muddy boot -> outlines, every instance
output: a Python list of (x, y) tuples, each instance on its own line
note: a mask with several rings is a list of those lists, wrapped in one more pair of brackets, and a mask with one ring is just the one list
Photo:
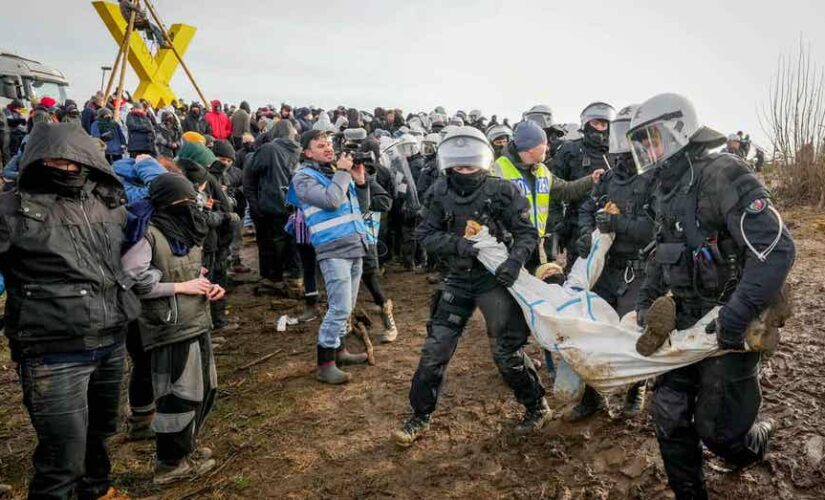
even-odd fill
[(398, 333), (395, 321), (393, 315), (393, 304), (392, 300), (386, 300), (382, 308), (381, 317), (384, 328), (384, 333), (379, 338), (380, 343), (390, 343), (396, 340)]
[(316, 319), (320, 316), (320, 308), (317, 303), (311, 304), (305, 302), (303, 312), (297, 318), (300, 323), (304, 323), (312, 321)]
[(252, 272), (252, 269), (242, 263), (240, 256), (236, 256), (232, 258), (230, 271), (233, 273), (242, 274), (248, 273)]
[(152, 422), (154, 417), (154, 413), (146, 415), (133, 415), (129, 416), (127, 424), (127, 440), (132, 441), (150, 440), (155, 438), (155, 434), (151, 427)]
[(203, 475), (213, 469), (216, 465), (216, 461), (212, 459), (201, 459), (197, 458), (193, 455), (183, 459), (177, 464), (173, 465), (169, 465), (157, 462), (155, 466), (153, 483), (157, 485), (165, 485), (184, 480), (193, 479)]
[(0, 499), (5, 498), (11, 498), (12, 491), (13, 491), (10, 485), (6, 484), (0, 484)]
[(626, 418), (634, 418), (640, 414), (644, 408), (646, 392), (646, 386), (645, 382), (640, 382), (633, 385), (627, 393), (622, 411), (622, 415)]
[(586, 386), (582, 399), (577, 405), (563, 415), (563, 420), (567, 422), (578, 422), (584, 420), (605, 408), (605, 402), (603, 397), (596, 390), (589, 386)]
[(441, 273), (429, 273), (427, 277), (427, 282), (430, 284), (437, 284), (441, 282), (442, 278)]
[(636, 343), (636, 349), (638, 353), (644, 356), (650, 356), (658, 350), (664, 343), (667, 339), (669, 335), (676, 327), (676, 314), (675, 303), (672, 297), (668, 296), (662, 296), (655, 300), (648, 310), (646, 320), (644, 333), (640, 336)]
[(335, 361), (338, 365), (343, 366), (365, 364), (368, 362), (368, 355), (365, 353), (353, 354), (348, 351), (343, 341), (341, 345), (335, 352)]
[(542, 398), (539, 404), (533, 408), (528, 408), (522, 420), (514, 429), (516, 433), (523, 434), (539, 430), (543, 427), (547, 420), (551, 419), (551, 410), (545, 398)]
[(350, 378), (349, 374), (340, 370), (336, 365), (335, 360), (336, 351), (332, 348), (324, 348), (317, 345), (317, 366), (316, 379), (321, 382), (333, 385), (340, 385), (348, 382)]
[(267, 278), (262, 278), (253, 293), (257, 296), (264, 295), (274, 295), (283, 297), (287, 297), (287, 287), (286, 283), (282, 281), (278, 282), (275, 282)]
[(304, 283), (302, 278), (289, 278), (285, 280), (286, 288), (285, 293), (287, 298), (296, 299), (304, 299)]
[(414, 441), (420, 438), (422, 434), (430, 428), (430, 419), (429, 415), (425, 416), (419, 416), (413, 415), (403, 424), (401, 428), (393, 433), (393, 439), (399, 446), (408, 447), (412, 445)]

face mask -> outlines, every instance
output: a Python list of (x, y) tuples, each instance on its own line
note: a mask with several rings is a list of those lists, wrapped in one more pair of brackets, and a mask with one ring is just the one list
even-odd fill
[(589, 123), (585, 125), (584, 132), (584, 141), (592, 148), (605, 152), (608, 150), (609, 142), (609, 128), (604, 131), (599, 131), (593, 128)]
[(78, 196), (88, 177), (89, 171), (87, 167), (81, 166), (79, 171), (76, 172), (50, 167), (43, 166), (38, 173), (40, 178), (39, 182), (46, 191), (51, 192), (68, 197), (74, 197)]
[(477, 190), (483, 183), (487, 175), (487, 173), (483, 170), (470, 174), (460, 174), (450, 169), (447, 174), (449, 183), (459, 195), (465, 196), (470, 194)]

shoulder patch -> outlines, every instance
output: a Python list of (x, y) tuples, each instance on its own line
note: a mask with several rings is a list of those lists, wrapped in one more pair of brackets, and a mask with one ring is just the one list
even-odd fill
[(750, 214), (757, 214), (763, 212), (768, 206), (768, 200), (765, 198), (759, 198), (754, 200), (746, 207), (745, 211)]

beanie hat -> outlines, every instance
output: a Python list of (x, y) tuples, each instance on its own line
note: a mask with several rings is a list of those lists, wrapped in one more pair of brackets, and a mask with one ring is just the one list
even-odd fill
[(102, 119), (106, 117), (110, 117), (110, 119), (113, 115), (112, 111), (109, 108), (103, 107), (97, 111), (97, 119)]
[(529, 150), (541, 144), (547, 144), (547, 136), (543, 129), (537, 124), (531, 121), (524, 121), (516, 127), (513, 139), (517, 152), (521, 152)]
[(182, 134), (182, 140), (187, 143), (195, 143), (206, 144), (206, 138), (201, 134), (193, 131), (189, 131)]
[(196, 185), (200, 185), (207, 181), (208, 177), (208, 173), (206, 169), (194, 161), (186, 158), (177, 158), (176, 163), (178, 167), (192, 184)]
[(215, 155), (203, 144), (192, 142), (186, 142), (181, 148), (176, 159), (187, 159), (192, 161), (205, 168), (211, 165), (216, 159)]
[(214, 144), (212, 150), (216, 157), (221, 158), (228, 158), (235, 159), (235, 151), (232, 145), (228, 141), (224, 140), (217, 140)]
[(53, 97), (45, 96), (40, 99), (39, 105), (45, 108), (51, 108), (55, 106), (56, 105), (56, 101)]

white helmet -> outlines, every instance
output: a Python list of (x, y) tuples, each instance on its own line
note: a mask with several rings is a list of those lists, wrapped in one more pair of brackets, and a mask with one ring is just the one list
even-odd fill
[(450, 124), (445, 126), (440, 130), (439, 134), (442, 139), (450, 132), (459, 128), (459, 127), (455, 125)]
[(553, 126), (553, 114), (551, 108), (546, 105), (541, 104), (531, 107), (529, 111), (524, 112), (522, 116), (524, 120), (532, 121), (538, 124), (541, 128), (546, 129)]
[(462, 126), (449, 131), (443, 138), (439, 145), (437, 154), (438, 164), (441, 171), (460, 166), (481, 168), (482, 170), (489, 171), (494, 159), (494, 153), (492, 147), (483, 133), (474, 127), (468, 126)]
[(616, 117), (615, 109), (609, 104), (602, 102), (593, 102), (584, 108), (580, 116), (581, 129), (584, 130), (585, 125), (592, 120), (603, 120), (611, 123)]
[(652, 97), (639, 106), (633, 115), (627, 135), (638, 171), (642, 173), (667, 160), (681, 151), (691, 143), (703, 144), (708, 148), (718, 147), (726, 142), (725, 136), (707, 127), (700, 125), (693, 104), (686, 98), (678, 94), (666, 93)]
[(493, 125), (486, 130), (486, 136), (491, 143), (500, 137), (505, 136), (511, 141), (513, 136), (513, 131), (508, 126), (504, 125)]
[(459, 127), (463, 127), (465, 122), (464, 123), (464, 119), (457, 115), (455, 116), (449, 120), (449, 125), (451, 125)]
[(422, 153), (429, 156), (435, 154), (437, 150), (438, 145), (441, 139), (440, 135), (437, 133), (432, 133), (425, 136), (422, 141)]
[(483, 116), (481, 111), (477, 109), (474, 109), (469, 112), (468, 117), (471, 122), (475, 122), (476, 121)]
[(742, 138), (737, 134), (730, 134), (727, 138), (727, 142), (741, 142), (742, 140)]
[(621, 109), (618, 113), (615, 119), (611, 124), (609, 135), (609, 154), (615, 154), (630, 153), (630, 146), (627, 137), (627, 132), (630, 127), (630, 123), (633, 115), (639, 106), (634, 104)]
[(410, 157), (420, 152), (420, 145), (414, 136), (406, 132), (405, 134), (401, 135), (395, 144), (395, 147), (400, 154), (405, 157)]

